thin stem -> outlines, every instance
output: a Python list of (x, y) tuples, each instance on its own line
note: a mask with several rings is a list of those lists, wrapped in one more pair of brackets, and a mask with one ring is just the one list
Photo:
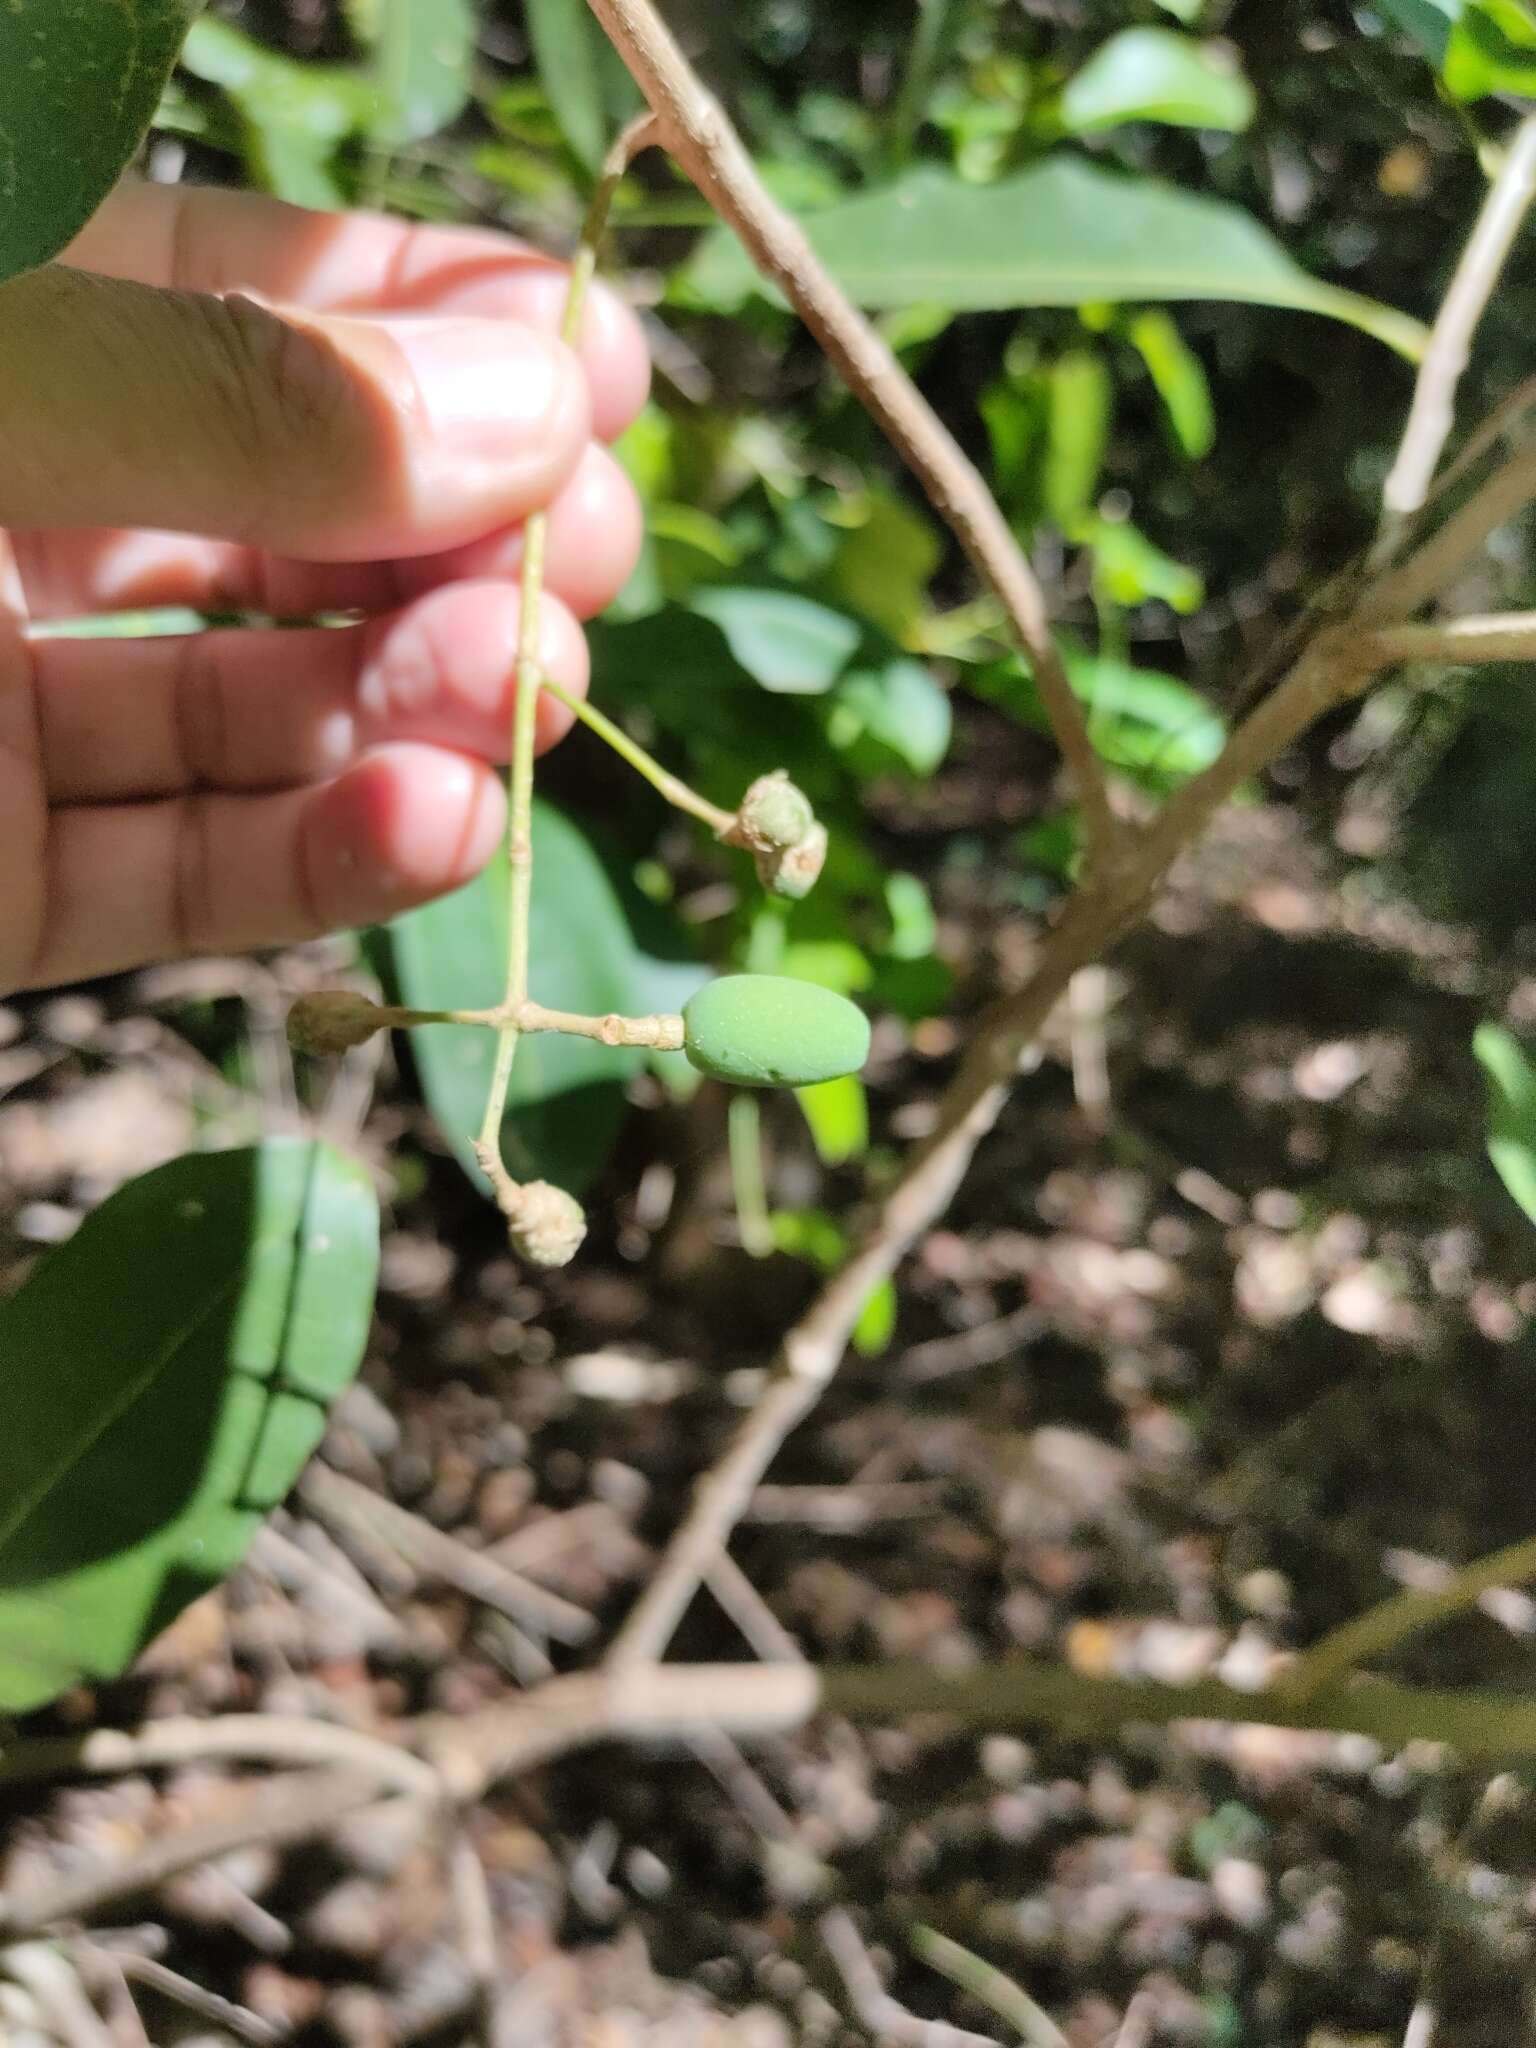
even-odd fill
[(762, 1143), (760, 1104), (754, 1095), (739, 1090), (732, 1098), (728, 1112), (728, 1152), (739, 1233), (743, 1249), (754, 1259), (769, 1256), (776, 1248), (766, 1189)]
[(380, 1028), (408, 1028), (436, 1024), (476, 1026), (517, 1035), (555, 1033), (585, 1038), (613, 1047), (634, 1047), (659, 1050), (681, 1050), (686, 1040), (682, 1017), (666, 1012), (634, 1017), (614, 1013), (591, 1015), (554, 1010), (527, 998), (519, 1002), (481, 1010), (429, 1011), (390, 1006), (379, 1010)]
[[(509, 785), (508, 852), (510, 874), (506, 1010), (513, 1017), (528, 997), (530, 918), (533, 874), (532, 815), (534, 752), (538, 695), (544, 679), (540, 658), (540, 616), (549, 515), (542, 510), (530, 517), (525, 526), (519, 637)], [(656, 139), (655, 121), (647, 115), (628, 125), (610, 149), (590, 205), (572, 265), (560, 330), (561, 339), (569, 346), (576, 343), (612, 199), (634, 157)], [(514, 1020), (500, 1025), (496, 1059), (476, 1153), (504, 1206), (517, 1189), (501, 1158), (500, 1136), (520, 1028)]]
[(736, 825), (736, 816), (709, 801), (665, 768), (633, 738), (586, 699), (568, 691), (547, 673), (543, 679), (542, 689), (567, 708), (655, 788), (668, 803), (705, 823), (717, 837), (723, 837)]
[(664, 146), (742, 241), (760, 271), (780, 288), (853, 392), (907, 463), (979, 574), (996, 591), (1032, 668), (1040, 696), (1082, 807), (1090, 856), (1113, 847), (1120, 835), (1105, 774), (1055, 642), (1040, 584), (984, 479), (904, 371), (890, 348), (829, 275), (800, 225), (767, 192), (744, 145), (717, 101), (705, 90), (651, 0), (587, 0), (592, 10), (658, 117)]
[(1279, 1679), (1277, 1689), (1292, 1701), (1306, 1701), (1367, 1663), (1384, 1655), (1416, 1632), (1471, 1608), (1490, 1590), (1536, 1579), (1536, 1538), (1527, 1538), (1469, 1565), (1436, 1590), (1405, 1590), (1323, 1636)]
[(1497, 172), (1439, 311), (1418, 376), (1413, 401), (1396, 460), (1384, 486), (1381, 559), (1389, 557), (1406, 524), (1425, 504), (1442, 451), (1454, 424), (1455, 397), (1470, 356), (1473, 337), (1536, 193), (1536, 115), (1520, 124)]

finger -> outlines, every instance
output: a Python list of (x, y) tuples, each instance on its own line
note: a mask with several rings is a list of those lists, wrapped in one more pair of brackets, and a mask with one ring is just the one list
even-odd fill
[(586, 383), (576, 359), (556, 341), (511, 321), (430, 315), (365, 318), (277, 310), (248, 301), (160, 291), (52, 265), (0, 287), (0, 519), (12, 527), (139, 524), (214, 536), (319, 559), (346, 561), (442, 550), (523, 518), (552, 499), (575, 470), (590, 433)]
[[(46, 529), (18, 532), (13, 541), (33, 619), (68, 618), (94, 612), (177, 605), (204, 612), (257, 611), (288, 618), (329, 611), (377, 612), (398, 603), (401, 597), (465, 578), (515, 576), (521, 571), (522, 528), (503, 528), (460, 549), (377, 563), (305, 563), (255, 550), (173, 534), (117, 529)], [(642, 542), (642, 512), (624, 471), (606, 451), (590, 443), (575, 471), (550, 508), (545, 583), (579, 617), (591, 617), (611, 603), (632, 574)]]
[[(515, 320), (554, 334), (563, 316), (568, 270), (516, 239), (492, 231), (412, 224), (365, 213), (315, 213), (267, 197), (212, 188), (147, 184), (120, 186), (66, 253), (63, 261), (106, 275), (191, 292), (251, 292), (321, 311), (439, 311)], [(590, 289), (578, 349), (590, 381), (595, 432), (605, 439), (616, 438), (642, 408), (649, 389), (649, 361), (640, 322), (618, 295), (599, 282)]]
[(239, 951), (311, 937), (327, 930), (381, 921), (467, 882), (491, 857), (503, 828), (506, 803), (493, 771), (463, 755), (427, 746), (402, 745), (378, 750), (330, 784), (260, 796), (203, 793), (153, 803), (65, 809), (55, 813), (48, 847), (46, 939), (29, 981), (40, 988), (198, 951)]
[[(506, 759), (521, 615), (520, 593), (504, 583), (459, 584), (428, 594), (395, 614), (357, 627), (279, 632), (254, 630), (122, 641), (44, 639), (33, 646), (42, 771), (54, 804), (95, 803), (165, 796), (198, 789), (259, 790), (332, 778), (383, 742), (428, 741), (491, 760)], [(584, 694), (589, 666), (582, 631), (560, 601), (547, 597), (539, 609), (543, 669), (570, 691)], [(573, 715), (553, 697), (540, 696), (536, 739), (542, 750), (564, 734)]]
[(48, 821), (42, 778), (29, 649), (22, 635), (23, 612), (19, 579), (14, 575), (5, 536), (0, 533), (0, 996), (19, 983), (39, 944), (44, 912), (42, 884)]

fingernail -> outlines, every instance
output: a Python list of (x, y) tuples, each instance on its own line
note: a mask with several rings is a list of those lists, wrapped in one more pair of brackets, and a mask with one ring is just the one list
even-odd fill
[(501, 320), (425, 316), (392, 318), (384, 323), (411, 369), (431, 427), (449, 451), (496, 458), (521, 453), (557, 420), (563, 427), (580, 374), (573, 358), (559, 343), (517, 323)]

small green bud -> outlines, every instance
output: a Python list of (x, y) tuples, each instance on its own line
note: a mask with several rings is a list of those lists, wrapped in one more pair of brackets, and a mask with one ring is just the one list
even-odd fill
[(503, 1201), (512, 1249), (529, 1263), (542, 1268), (558, 1268), (570, 1263), (588, 1233), (585, 1215), (579, 1203), (567, 1191), (543, 1180), (518, 1185)]
[(760, 777), (750, 786), (740, 805), (734, 836), (740, 844), (753, 851), (786, 851), (798, 845), (811, 831), (816, 821), (811, 803), (782, 769)]
[(685, 1052), (692, 1065), (715, 1077), (740, 1086), (807, 1086), (858, 1071), (869, 1057), (870, 1027), (866, 1016), (846, 998), (815, 984), (778, 976), (742, 975), (717, 979), (700, 990), (684, 1008)]
[(297, 999), (287, 1017), (287, 1038), (293, 1049), (315, 1055), (337, 1055), (366, 1042), (385, 1024), (385, 1013), (371, 999), (350, 991), (317, 992)]
[(747, 790), (731, 828), (723, 835), (728, 843), (750, 851), (760, 881), (769, 892), (794, 900), (805, 897), (819, 876), (827, 853), (827, 832), (816, 820), (811, 803), (784, 770), (778, 770), (757, 779)]
[(770, 892), (783, 898), (798, 901), (808, 895), (821, 874), (828, 850), (828, 835), (825, 826), (815, 824), (807, 835), (795, 846), (776, 856), (759, 854), (755, 858), (759, 878)]

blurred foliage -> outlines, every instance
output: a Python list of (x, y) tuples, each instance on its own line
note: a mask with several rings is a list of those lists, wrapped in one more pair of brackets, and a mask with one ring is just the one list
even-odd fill
[[(1420, 343), (1509, 112), (1500, 96), (1529, 89), (1536, 20), (1525, 0), (1308, 0), (1280, 9), (1267, 0), (873, 0), (857, 10), (758, 0), (725, 11), (676, 0), (668, 14), (739, 122), (771, 188), (807, 227), (989, 480), (1053, 590), (1068, 667), (1105, 760), (1152, 798), (1212, 760), (1237, 680), (1314, 583), (1367, 537)], [(645, 503), (647, 543), (630, 587), (592, 634), (596, 697), (714, 800), (730, 806), (765, 767), (784, 766), (805, 785), (833, 834), (825, 881), (803, 905), (763, 904), (741, 860), (682, 830), (579, 735), (548, 766), (572, 832), (601, 812), (607, 869), (641, 877), (627, 899), (675, 919), (707, 965), (787, 971), (827, 982), (912, 1028), (956, 999), (942, 906), (950, 875), (997, 908), (1048, 902), (1077, 859), (1031, 677), (934, 516), (792, 318), (665, 160), (648, 156), (620, 191), (610, 263), (632, 273), (651, 312), (657, 395), (619, 449)], [(637, 101), (581, 0), (494, 0), (471, 47), (455, 9), (376, 0), (296, 14), (274, 0), (248, 0), (238, 16), (203, 23), (162, 115), (169, 146), (191, 151), (195, 175), (251, 180), (295, 199), (381, 203), (414, 217), (492, 221), (553, 247), (570, 246), (604, 141)], [(1423, 841), (1475, 891), (1479, 857), (1460, 858), (1441, 778), (1479, 721), (1448, 683), (1414, 770)], [(464, 994), (483, 977), (486, 941), (463, 898), (412, 919), (405, 945), (460, 958), (444, 985)], [(1513, 289), (1492, 309), (1468, 400), (1512, 384), (1527, 353), (1527, 294)], [(812, 1142), (855, 1168), (867, 1150), (867, 1106), (846, 1096), (806, 1105)], [(1019, 796), (939, 851), (981, 768), (1002, 763)], [(524, 1110), (528, 1164), (579, 1179), (597, 1168), (614, 1119), (594, 1113), (590, 1154), (576, 1166), (543, 1152)], [(1510, 793), (1529, 788), (1530, 745), (1506, 732), (1489, 752)], [(823, 1264), (832, 1225), (779, 1218), (778, 1241)], [(1525, 803), (1502, 806), (1514, 847), (1536, 855)], [(616, 898), (580, 913), (609, 952)], [(1523, 558), (1497, 567), (1501, 598), (1525, 599)]]

